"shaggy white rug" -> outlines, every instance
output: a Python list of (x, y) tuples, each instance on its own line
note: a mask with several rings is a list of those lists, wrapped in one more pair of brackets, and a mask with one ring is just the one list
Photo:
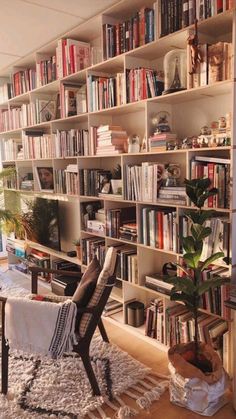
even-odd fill
[[(41, 359), (29, 358), (24, 359), (15, 353), (11, 353), (9, 359), (9, 390), (7, 396), (0, 394), (0, 419), (65, 418), (80, 419), (86, 417), (93, 419), (99, 418), (108, 419), (114, 417), (122, 419), (137, 415), (140, 409), (148, 409), (154, 400), (158, 400), (170, 383), (163, 377), (154, 375), (151, 370), (114, 345), (105, 343), (99, 337), (95, 337), (92, 342), (90, 353), (92, 365), (102, 393), (101, 397), (92, 396), (91, 388), (82, 363), (79, 357), (75, 354), (70, 354), (57, 361), (45, 358)], [(23, 287), (16, 272), (0, 273), (0, 294), (6, 296), (25, 295), (30, 292)], [(105, 412), (110, 411), (109, 418)], [(14, 280), (18, 278), (18, 285)]]
[[(160, 380), (152, 375), (150, 369), (145, 366), (114, 345), (103, 342), (99, 337), (95, 337), (91, 346), (91, 361), (102, 392), (102, 397), (96, 397), (92, 395), (91, 389), (81, 361), (78, 356), (70, 354), (57, 361), (48, 359), (25, 359), (13, 353), (10, 357), (9, 374), (9, 389), (8, 396), (0, 396), (0, 419), (33, 418), (83, 418), (87, 414), (89, 418), (107, 418), (105, 411), (108, 405), (113, 412), (109, 417), (126, 418), (138, 414), (139, 409), (148, 409), (154, 400), (158, 400), (168, 386), (168, 380)], [(127, 397), (136, 401), (136, 409), (130, 408), (127, 402)], [(126, 394), (126, 403), (120, 398)]]

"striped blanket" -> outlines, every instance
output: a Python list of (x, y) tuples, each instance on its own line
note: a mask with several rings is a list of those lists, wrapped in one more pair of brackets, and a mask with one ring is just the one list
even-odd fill
[(76, 315), (77, 309), (76, 304), (69, 300), (62, 303), (57, 303), (42, 301), (36, 301), (28, 298), (16, 297), (11, 297), (7, 299), (5, 310), (5, 336), (8, 342), (10, 349), (24, 352), (30, 354), (36, 354), (53, 358), (60, 358), (64, 352), (71, 351), (76, 341), (75, 332), (74, 334)]

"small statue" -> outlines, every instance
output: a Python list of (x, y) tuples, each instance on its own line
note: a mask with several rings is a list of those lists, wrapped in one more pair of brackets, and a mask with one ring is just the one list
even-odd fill
[(190, 65), (190, 69), (189, 74), (192, 75), (196, 73), (198, 65), (202, 62), (202, 58), (200, 50), (199, 45), (198, 33), (197, 20), (195, 20), (195, 33), (189, 36), (188, 40), (188, 44), (190, 47), (191, 60)]
[(199, 142), (198, 141), (198, 137), (193, 136), (192, 139), (192, 148), (200, 148)]
[(218, 120), (218, 128), (221, 132), (222, 130), (225, 131), (226, 129), (226, 125), (227, 127), (226, 122), (226, 117), (220, 117)]
[(144, 136), (141, 144), (141, 152), (147, 152), (148, 150), (147, 144), (147, 140), (146, 136)]
[(140, 138), (137, 134), (133, 135), (133, 136), (128, 138), (128, 153), (139, 153), (140, 151)]

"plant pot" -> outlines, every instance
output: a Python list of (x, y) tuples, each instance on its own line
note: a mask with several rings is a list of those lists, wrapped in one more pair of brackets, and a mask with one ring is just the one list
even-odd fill
[(112, 193), (118, 195), (122, 195), (122, 179), (111, 179)]
[(204, 343), (200, 343), (199, 353), (201, 358), (203, 358), (211, 363), (212, 372), (205, 373), (194, 365), (190, 363), (191, 359), (191, 355), (194, 351), (194, 342), (176, 345), (168, 351), (170, 377), (170, 401), (173, 403), (205, 416), (211, 416), (223, 406), (228, 401), (224, 395), (229, 383), (228, 377), (223, 368), (222, 363), (218, 355), (211, 346)]

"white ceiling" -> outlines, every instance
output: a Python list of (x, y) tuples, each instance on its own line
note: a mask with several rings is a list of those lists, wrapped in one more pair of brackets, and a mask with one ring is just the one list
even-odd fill
[(117, 3), (119, 0), (0, 0), (0, 70), (11, 64), (15, 61), (54, 39), (72, 28), (78, 24), (97, 14), (111, 5)]

